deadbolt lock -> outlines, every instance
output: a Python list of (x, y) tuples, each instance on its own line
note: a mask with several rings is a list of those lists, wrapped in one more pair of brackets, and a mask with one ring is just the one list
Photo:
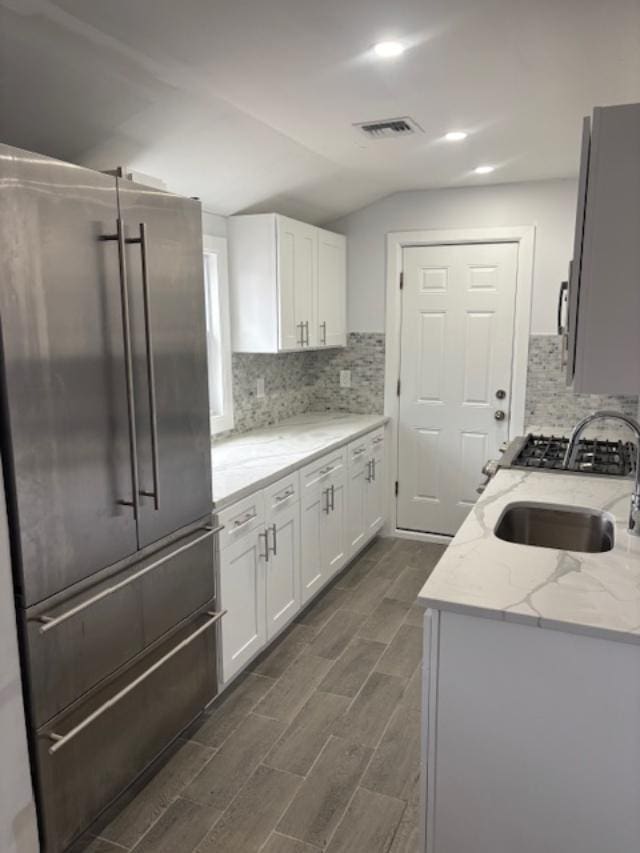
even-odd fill
[(500, 400), (502, 400), (506, 398), (506, 391), (502, 389), (500, 389), (496, 391), (496, 398)]

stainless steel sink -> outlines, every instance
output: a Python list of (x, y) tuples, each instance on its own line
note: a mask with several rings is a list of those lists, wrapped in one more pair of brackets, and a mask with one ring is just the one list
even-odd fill
[(615, 528), (613, 520), (609, 514), (583, 508), (568, 508), (552, 504), (512, 503), (505, 508), (495, 528), (495, 535), (504, 541), (526, 545), (572, 551), (598, 553), (613, 549)]

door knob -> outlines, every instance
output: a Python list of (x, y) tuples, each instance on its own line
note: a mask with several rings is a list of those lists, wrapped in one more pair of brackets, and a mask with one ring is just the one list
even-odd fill
[(504, 411), (502, 410), (496, 410), (494, 413), (494, 417), (496, 421), (501, 421), (505, 420), (506, 415)]

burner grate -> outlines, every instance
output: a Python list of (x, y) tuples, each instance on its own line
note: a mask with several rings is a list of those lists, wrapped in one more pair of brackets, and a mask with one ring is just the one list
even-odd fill
[[(595, 474), (621, 476), (627, 476), (635, 471), (636, 457), (636, 448), (632, 442), (612, 441), (597, 439), (582, 439), (578, 444), (575, 463), (571, 470)], [(554, 435), (548, 436), (530, 434), (512, 464), (515, 467), (561, 470), (569, 441), (567, 437)]]

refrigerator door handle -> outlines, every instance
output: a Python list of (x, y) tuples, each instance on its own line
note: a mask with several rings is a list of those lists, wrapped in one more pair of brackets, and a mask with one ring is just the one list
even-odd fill
[(54, 743), (48, 750), (51, 756), (68, 743), (138, 686), (195, 639), (209, 629), (228, 612), (224, 610), (217, 612), (209, 611), (205, 614), (210, 617), (209, 619), (125, 687), (105, 702), (63, 736), (52, 731), (45, 736)]
[(129, 304), (127, 269), (126, 264), (124, 226), (122, 218), (118, 217), (116, 221), (116, 233), (102, 236), (101, 241), (116, 241), (118, 248), (119, 271), (125, 369), (127, 408), (131, 476), (132, 486), (132, 501), (123, 500), (118, 500), (118, 504), (132, 507), (134, 518), (137, 522), (139, 515), (139, 482), (135, 414), (135, 398), (131, 340), (131, 324)]
[(33, 618), (33, 621), (40, 622), (41, 626), (39, 630), (40, 634), (45, 634), (57, 626), (87, 609), (98, 602), (153, 571), (183, 552), (188, 550), (208, 538), (216, 536), (224, 529), (224, 524), (214, 527), (206, 527), (204, 533), (186, 544), (181, 546), (141, 569), (123, 580), (108, 587), (74, 607), (67, 610), (55, 617), (44, 614)]
[(139, 236), (135, 238), (128, 238), (125, 243), (140, 245), (143, 299), (148, 397), (152, 459), (153, 492), (143, 490), (139, 493), (146, 497), (153, 497), (155, 511), (159, 510), (159, 465), (158, 440), (156, 389), (155, 380), (152, 330), (151, 319), (151, 301), (148, 273), (148, 256), (146, 223), (142, 222), (139, 225)]

